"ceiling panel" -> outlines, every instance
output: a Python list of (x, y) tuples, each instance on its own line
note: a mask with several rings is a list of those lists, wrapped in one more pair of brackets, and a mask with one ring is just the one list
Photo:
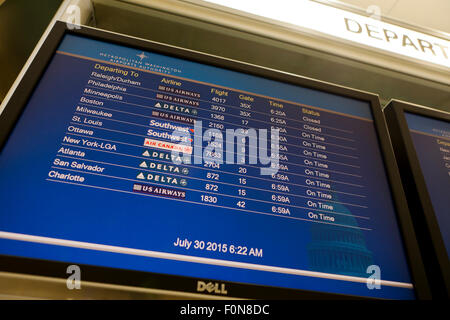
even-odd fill
[(381, 13), (382, 14), (386, 14), (387, 11), (388, 13), (398, 0), (342, 0), (339, 2), (341, 2), (355, 6), (365, 10), (371, 6), (375, 5), (380, 7)]
[(365, 10), (372, 5), (376, 5), (380, 7), (382, 16), (390, 17), (410, 24), (443, 31), (450, 34), (450, 20), (449, 16), (450, 12), (450, 0), (369, 0), (341, 0), (337, 2), (353, 5)]
[(450, 33), (450, 0), (398, 0), (391, 10), (388, 15), (403, 21), (416, 25), (434, 29)]

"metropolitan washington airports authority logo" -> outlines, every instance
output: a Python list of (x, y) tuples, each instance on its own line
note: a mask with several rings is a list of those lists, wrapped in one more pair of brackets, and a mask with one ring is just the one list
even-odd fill
[(138, 58), (139, 56), (141, 63), (142, 61), (142, 60), (148, 57), (148, 55), (147, 57), (143, 51), (142, 53), (136, 55)]

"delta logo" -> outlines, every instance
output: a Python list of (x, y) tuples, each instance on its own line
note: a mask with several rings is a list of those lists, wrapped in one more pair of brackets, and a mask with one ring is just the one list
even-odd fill
[(187, 159), (183, 159), (183, 157), (169, 153), (165, 152), (155, 151), (144, 150), (142, 154), (142, 156), (161, 160), (170, 161), (174, 163), (181, 163), (184, 161), (185, 164), (190, 163), (189, 158)]
[(141, 172), (136, 176), (136, 179), (143, 180), (145, 180), (153, 182), (166, 184), (186, 187), (188, 182), (187, 179), (169, 176), (151, 173), (147, 173)]
[(182, 106), (178, 106), (170, 104), (164, 103), (159, 103), (159, 102), (154, 105), (155, 108), (171, 111), (185, 114), (192, 115), (197, 115), (198, 113), (197, 109)]

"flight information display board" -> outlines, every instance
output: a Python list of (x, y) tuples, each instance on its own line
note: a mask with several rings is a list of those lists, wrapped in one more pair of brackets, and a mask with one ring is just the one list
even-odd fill
[(405, 116), (411, 136), (421, 167), (429, 193), (446, 249), (448, 257), (450, 250), (450, 199), (449, 195), (450, 191), (450, 122), (430, 118), (406, 112)]
[(405, 190), (415, 225), (421, 248), (433, 291), (435, 296), (450, 295), (450, 265), (449, 261), (450, 237), (450, 114), (448, 113), (400, 101), (392, 100), (385, 109), (386, 117), (400, 169)]
[[(370, 99), (358, 99), (269, 79), (152, 51), (139, 49), (66, 32), (48, 64), (0, 154), (0, 254), (5, 255), (221, 281), (222, 285), (199, 280), (193, 291), (234, 296), (232, 283), (370, 297), (410, 299), (416, 297), (410, 269), (374, 119)], [(245, 136), (229, 134), (233, 129)]]

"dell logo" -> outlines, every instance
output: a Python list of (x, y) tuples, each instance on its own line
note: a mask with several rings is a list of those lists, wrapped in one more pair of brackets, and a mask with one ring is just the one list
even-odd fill
[[(227, 294), (227, 290), (225, 289), (225, 285), (223, 282), (222, 284), (209, 282), (207, 283), (206, 283), (202, 281), (198, 281), (197, 284), (197, 290), (198, 292), (202, 292), (206, 291), (209, 293), (223, 294), (225, 295)], [(220, 288), (219, 286), (220, 284)]]

